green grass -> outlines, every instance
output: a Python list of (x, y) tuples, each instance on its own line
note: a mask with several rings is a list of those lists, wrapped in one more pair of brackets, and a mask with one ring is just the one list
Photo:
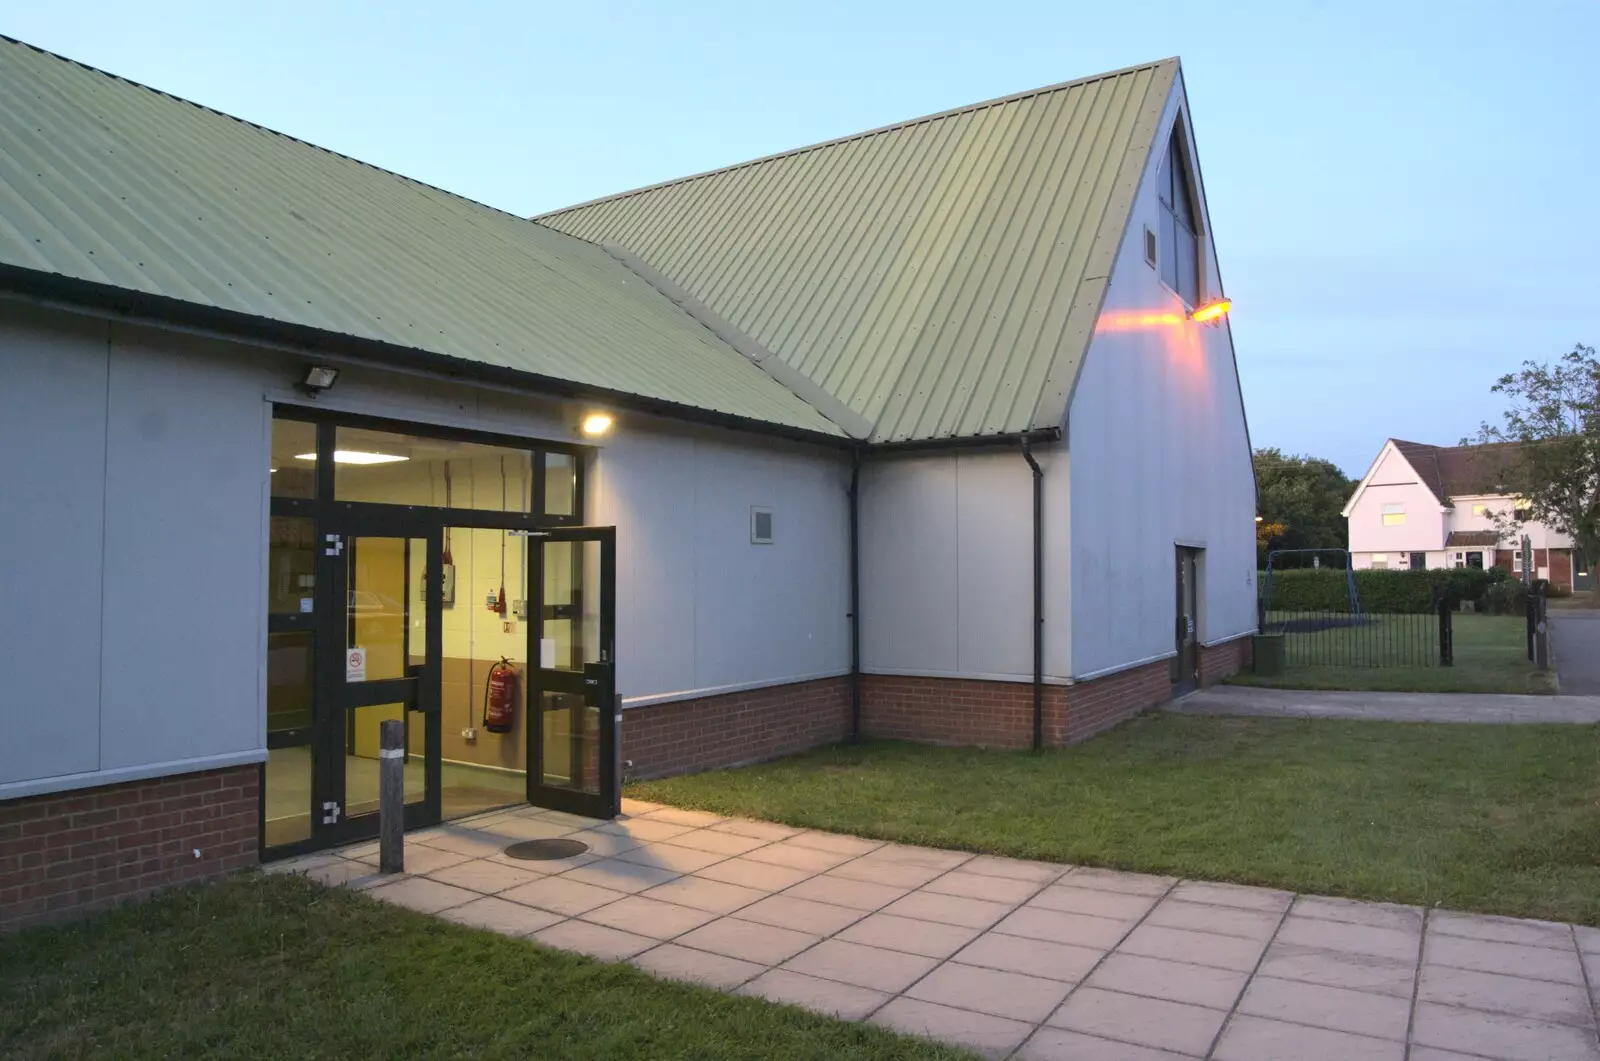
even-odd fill
[[(1247, 672), (1228, 679), (1230, 683), (1282, 688), (1390, 691), (1544, 694), (1556, 691), (1550, 675), (1533, 669), (1526, 658), (1526, 629), (1523, 617), (1464, 614), (1453, 615), (1454, 666), (1356, 666), (1344, 661), (1381, 661), (1382, 624), (1388, 619), (1396, 629), (1390, 634), (1411, 646), (1407, 651), (1417, 653), (1428, 616), (1376, 616), (1377, 625), (1286, 634), (1289, 664), (1281, 676), (1260, 676)], [(1297, 656), (1339, 659), (1340, 665), (1295, 663)], [(1431, 623), (1431, 652), (1437, 652), (1437, 619)]]
[(1332, 894), (1600, 924), (1600, 726), (1460, 725), (1156, 715), (1143, 717), (1079, 746), (1039, 754), (880, 743), (833, 747), (763, 765), (637, 784), (628, 793), (640, 799), (918, 844)]
[(626, 965), (609, 965), (455, 925), (293, 877), (251, 875), (218, 885), (181, 889), (85, 922), (0, 937), (0, 1056), (7, 1059), (76, 1057), (280, 1059), (449, 1057), (626, 1061), (663, 1058), (954, 1059), (970, 1055), (864, 1025), (848, 1023), (765, 1002), (653, 978)]

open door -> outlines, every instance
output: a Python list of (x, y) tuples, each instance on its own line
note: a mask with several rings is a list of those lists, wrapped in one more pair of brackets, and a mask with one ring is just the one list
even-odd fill
[(528, 799), (532, 803), (598, 818), (612, 818), (620, 811), (620, 777), (617, 740), (619, 709), (614, 689), (615, 528), (573, 528), (534, 532), (528, 535), (532, 562), (530, 594), (539, 606), (532, 611), (537, 649), (529, 705)]
[(1179, 546), (1176, 551), (1176, 591), (1175, 654), (1172, 667), (1172, 693), (1175, 697), (1194, 690), (1198, 680), (1198, 638), (1199, 624), (1197, 578), (1199, 549)]

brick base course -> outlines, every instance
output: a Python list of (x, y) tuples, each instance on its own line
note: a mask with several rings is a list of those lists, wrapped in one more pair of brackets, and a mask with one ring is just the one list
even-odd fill
[(0, 802), (0, 932), (75, 916), (148, 894), (167, 886), (210, 878), (256, 864), (258, 857), (260, 767), (249, 765)]
[(1252, 641), (1249, 635), (1234, 640), (1200, 649), (1199, 660), (1199, 679), (1202, 686), (1212, 685), (1229, 676), (1240, 673), (1249, 667), (1253, 660)]
[[(846, 739), (850, 732), (850, 679), (841, 677), (625, 710), (622, 725), (623, 759), (632, 761), (630, 777), (646, 779), (763, 761)], [(862, 728), (865, 736), (947, 745), (1025, 748), (1032, 745), (1033, 691), (1032, 683), (911, 676), (863, 675)], [(1043, 692), (1043, 738), (1047, 747), (1076, 743), (1170, 699), (1170, 662), (1161, 661), (1072, 685), (1045, 685)], [(1200, 650), (1200, 681), (1207, 686), (1243, 669), (1250, 660), (1250, 639), (1246, 637)]]
[(622, 758), (634, 764), (626, 772), (631, 777), (645, 779), (738, 765), (774, 758), (845, 739), (850, 733), (850, 677), (843, 676), (624, 710), (621, 725)]

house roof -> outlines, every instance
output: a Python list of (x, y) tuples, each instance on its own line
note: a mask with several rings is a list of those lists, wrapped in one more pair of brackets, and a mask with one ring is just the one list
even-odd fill
[(1499, 532), (1492, 530), (1480, 530), (1478, 531), (1451, 531), (1447, 537), (1445, 544), (1446, 548), (1471, 547), (1489, 547), (1497, 545), (1500, 539)]
[(292, 333), (369, 341), (390, 352), (422, 353), (469, 374), (489, 369), (578, 385), (584, 392), (638, 396), (667, 411), (692, 411), (819, 436), (844, 438), (841, 428), (599, 247), (555, 230), (8, 39), (0, 37), (0, 285), (36, 291), (40, 276), (68, 292), (129, 296), (137, 305), (203, 307), (226, 318), (290, 326)]
[(1180, 70), (1174, 58), (962, 108), (540, 215), (540, 223), (611, 248), (684, 293), (700, 312), (816, 383), (869, 423), (873, 441), (887, 442), (1010, 434), (1060, 426), (1149, 154), (1158, 141), (1158, 122)]
[(1496, 495), (1508, 493), (1517, 473), (1516, 465), (1521, 446), (1518, 442), (1441, 447), (1395, 439), (1391, 440), (1440, 503), (1448, 506), (1454, 497), (1473, 495)]

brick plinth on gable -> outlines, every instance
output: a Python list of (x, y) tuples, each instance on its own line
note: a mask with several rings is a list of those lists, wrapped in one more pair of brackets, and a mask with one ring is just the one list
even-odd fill
[(633, 763), (627, 775), (642, 779), (694, 772), (765, 760), (844, 740), (850, 733), (850, 677), (842, 676), (624, 710), (621, 728), (622, 758)]
[(260, 766), (248, 765), (0, 802), (0, 931), (67, 918), (147, 895), (166, 886), (206, 879), (256, 864), (258, 856)]
[[(764, 761), (848, 738), (850, 731), (850, 680), (840, 677), (627, 709), (622, 726), (623, 758), (632, 762), (628, 776), (645, 779)], [(862, 677), (862, 729), (865, 736), (945, 745), (1026, 748), (1032, 745), (1033, 686), (1020, 682), (868, 674)], [(1043, 687), (1043, 740), (1048, 747), (1076, 743), (1170, 699), (1170, 661), (1159, 661), (1088, 681)], [(1209, 685), (1248, 666), (1251, 641), (1246, 637), (1200, 650), (1201, 683)]]

